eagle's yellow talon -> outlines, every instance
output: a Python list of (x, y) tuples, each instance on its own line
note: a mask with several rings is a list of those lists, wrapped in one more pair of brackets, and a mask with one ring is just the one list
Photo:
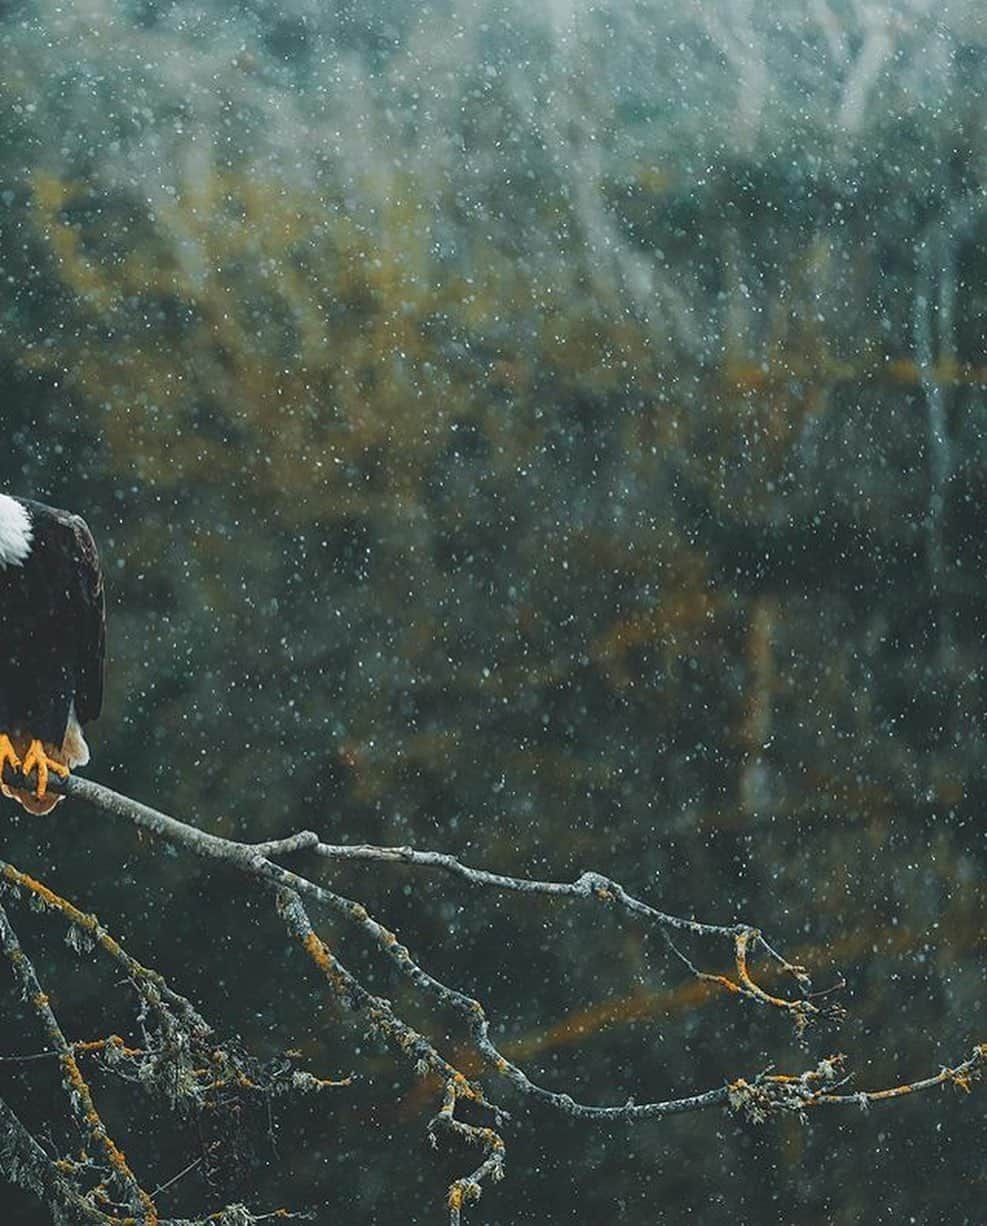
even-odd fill
[(44, 798), (47, 789), (49, 772), (53, 771), (62, 778), (68, 778), (70, 771), (65, 765), (51, 758), (46, 754), (42, 742), (36, 739), (32, 741), (20, 769), (26, 778), (35, 769), (37, 773), (37, 781), (35, 794), (38, 799)]
[(6, 733), (0, 733), (0, 779), (9, 764), (15, 771), (21, 767), (21, 761), (14, 749), (9, 737)]

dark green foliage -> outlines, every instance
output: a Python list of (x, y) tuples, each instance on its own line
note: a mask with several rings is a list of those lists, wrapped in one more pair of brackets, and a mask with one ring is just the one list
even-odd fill
[[(670, 911), (759, 924), (823, 984), (845, 972), (851, 1021), (801, 1050), (780, 1022), (726, 1000), (685, 1008), (673, 994), (636, 1019), (620, 1002), (681, 978), (634, 927), (547, 905), (518, 908), (405, 872), (340, 871), (340, 888), (365, 899), (430, 967), (482, 998), (509, 1033), (526, 1038), (613, 996), (615, 1022), (572, 1045), (545, 1038), (530, 1059), (545, 1080), (591, 1101), (666, 1096), (843, 1049), (866, 1087), (927, 1074), (983, 1039), (985, 510), (984, 106), (978, 5), (902, 22), (859, 116), (844, 107), (866, 32), (852, 6), (832, 3), (828, 33), (794, 3), (754, 8), (749, 43), (767, 89), (755, 112), (751, 83), (687, 6), (659, 0), (600, 14), (573, 5), (571, 33), (521, 4), (406, 6), (239, 5), (213, 16), (183, 4), (116, 5), (113, 36), (37, 2), (2, 9), (0, 273), (0, 487), (80, 510), (102, 544), (112, 614), (107, 712), (94, 730), (92, 776), (222, 833), (261, 840), (310, 825), (335, 841), (407, 842), (446, 849), (492, 869), (572, 877), (592, 866)], [(87, 812), (65, 806), (48, 822), (8, 822), (5, 855), (101, 913), (212, 1018), (267, 1058), (300, 1046), (323, 1074), (369, 1070), (370, 1082), (278, 1123), (278, 1151), (251, 1160), (243, 1196), (360, 1221), (439, 1221), (448, 1165), (417, 1150), (426, 1105), (317, 998), (298, 966), (282, 967), (278, 932), (224, 879), (107, 831)], [(982, 1216), (983, 1100), (943, 1096), (759, 1132), (709, 1116), (607, 1134), (521, 1110), (507, 1135), (509, 1177), (473, 1211), (478, 1221), (875, 1221), (961, 1222)], [(941, 516), (932, 510), (929, 377), (943, 388), (949, 473)], [(917, 302), (922, 243), (937, 243), (930, 300)], [(81, 988), (78, 1031), (99, 1030), (99, 997)], [(168, 1139), (154, 1155), (162, 1180), (189, 1159)], [(931, 319), (933, 370), (921, 367), (915, 328)], [(932, 530), (944, 540), (943, 574), (929, 566)], [(204, 1191), (191, 1175), (174, 1208)]]

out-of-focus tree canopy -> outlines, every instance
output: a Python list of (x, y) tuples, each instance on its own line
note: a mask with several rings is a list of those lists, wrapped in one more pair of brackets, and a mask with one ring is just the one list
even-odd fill
[[(986, 29), (979, 0), (822, 0), (517, 4), (516, 0), (362, 4), (10, 1), (0, 6), (0, 401), (4, 434), (0, 486), (83, 512), (103, 546), (112, 608), (107, 713), (94, 731), (93, 775), (178, 813), (254, 839), (313, 824), (337, 837), (440, 845), (496, 869), (564, 874), (595, 866), (669, 909), (748, 919), (850, 977), (852, 1022), (816, 1043), (853, 1052), (862, 1080), (889, 1080), (950, 1058), (983, 1034), (985, 546)], [(696, 1120), (608, 1136), (539, 1118), (537, 1143), (480, 1211), (485, 1223), (619, 1214), (627, 1222), (733, 1222), (799, 1213), (828, 1222), (977, 1220), (984, 1109), (946, 1099), (901, 1108), (893, 1124), (840, 1117), (796, 1133)], [(540, 1068), (599, 1097), (675, 1093), (778, 1059), (790, 1037), (748, 1011), (728, 1016), (659, 994), (678, 974), (638, 933), (539, 906), (519, 915), (396, 875), (357, 878), (405, 938), (486, 999)], [(106, 914), (121, 914), (191, 996), (218, 997), (255, 1043), (287, 1041), (248, 976), (241, 920), (202, 870), (114, 844), (83, 811), (9, 828), (10, 860), (37, 861)], [(391, 1153), (426, 1107), (394, 1096), (385, 1063), (378, 1083), (335, 1121), (330, 1149), (298, 1140), (305, 1201), (361, 1221), (426, 1220), (441, 1179), (418, 1154)], [(313, 1058), (346, 1063), (359, 1036), (332, 1014), (306, 1040)], [(589, 1003), (602, 1009), (579, 1046), (543, 1030)], [(263, 1155), (250, 1175), (261, 1195), (284, 1201), (283, 1163)], [(503, 939), (526, 955), (522, 966), (504, 963)], [(117, 886), (140, 881), (138, 907)]]

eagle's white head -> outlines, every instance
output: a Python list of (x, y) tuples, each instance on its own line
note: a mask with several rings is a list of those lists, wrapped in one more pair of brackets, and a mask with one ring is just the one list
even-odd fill
[(4, 569), (9, 565), (21, 566), (30, 552), (33, 533), (31, 519), (25, 507), (15, 499), (0, 493), (0, 569)]

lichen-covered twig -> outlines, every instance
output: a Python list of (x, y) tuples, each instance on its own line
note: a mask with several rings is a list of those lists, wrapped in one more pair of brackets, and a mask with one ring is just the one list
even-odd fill
[(158, 1216), (154, 1202), (138, 1181), (119, 1147), (110, 1134), (97, 1110), (88, 1084), (81, 1072), (73, 1047), (67, 1040), (43, 990), (32, 962), (22, 948), (4, 907), (0, 903), (0, 944), (21, 986), (25, 1000), (29, 1002), (38, 1018), (47, 1039), (57, 1053), (62, 1072), (62, 1080), (72, 1112), (89, 1144), (102, 1155), (110, 1170), (110, 1177), (120, 1188), (128, 1208), (144, 1226), (157, 1226)]
[(172, 1015), (176, 1015), (185, 1026), (194, 1032), (204, 1035), (209, 1033), (210, 1027), (188, 1000), (172, 990), (158, 972), (144, 966), (125, 951), (93, 914), (84, 912), (43, 883), (0, 859), (0, 883), (30, 898), (37, 910), (61, 915), (70, 925), (70, 943), (77, 945), (96, 944), (119, 966), (147, 1006), (157, 1014), (160, 1021), (170, 1028)]
[(435, 1074), (444, 1081), (461, 1081), (461, 1095), (497, 1111), (485, 1098), (480, 1087), (464, 1078), (462, 1073), (442, 1057), (427, 1039), (397, 1016), (387, 1000), (373, 994), (360, 983), (332, 952), (316, 932), (298, 894), (291, 889), (280, 889), (277, 894), (277, 908), (290, 934), (300, 945), (328, 982), (337, 1000), (355, 1010), (361, 1011), (371, 1025), (412, 1061), (419, 1075)]
[[(84, 912), (43, 883), (0, 860), (0, 881), (8, 894), (46, 915), (61, 917), (69, 923), (68, 945), (77, 951), (97, 947), (121, 969), (138, 994), (145, 1046), (136, 1048), (114, 1033), (99, 1039), (68, 1041), (31, 959), (24, 950), (8, 911), (0, 903), (0, 947), (11, 965), (23, 997), (37, 1017), (48, 1045), (43, 1051), (0, 1055), (5, 1064), (54, 1060), (60, 1065), (68, 1110), (82, 1134), (83, 1143), (78, 1156), (54, 1157), (36, 1140), (8, 1104), (0, 1100), (0, 1175), (36, 1194), (61, 1222), (110, 1226), (179, 1226), (159, 1215), (156, 1199), (174, 1180), (150, 1193), (142, 1186), (98, 1110), (92, 1086), (82, 1071), (80, 1057), (94, 1058), (103, 1070), (184, 1111), (220, 1104), (223, 1093), (263, 1095), (303, 1094), (349, 1083), (316, 1077), (285, 1060), (264, 1067), (239, 1050), (237, 1043), (221, 1042), (190, 1002), (171, 989), (160, 974), (135, 960), (94, 916)], [(241, 1205), (233, 1205), (199, 1220), (241, 1226), (275, 1217), (285, 1219), (303, 1216), (285, 1210), (256, 1215)]]
[(444, 1086), (442, 1105), (428, 1127), (434, 1144), (436, 1134), (443, 1129), (485, 1149), (484, 1161), (472, 1174), (453, 1183), (448, 1196), (451, 1226), (459, 1226), (463, 1203), (479, 1198), (483, 1179), (499, 1180), (504, 1174), (505, 1143), (495, 1128), (470, 1126), (455, 1117), (455, 1107), (460, 1100), (467, 1100), (489, 1109), (498, 1124), (507, 1113), (487, 1099), (481, 1087), (443, 1058), (429, 1041), (397, 1016), (388, 1001), (369, 992), (341, 963), (315, 931), (298, 894), (288, 889), (280, 889), (277, 896), (278, 910), (292, 936), (296, 939), (329, 984), (338, 999), (352, 1008), (361, 1011), (375, 1029), (412, 1062), (418, 1075), (437, 1074)]
[(772, 1116), (787, 1113), (803, 1114), (810, 1109), (821, 1106), (857, 1106), (865, 1109), (874, 1103), (900, 1097), (950, 1084), (967, 1093), (971, 1091), (973, 1082), (982, 1077), (987, 1066), (987, 1043), (974, 1048), (969, 1058), (955, 1067), (944, 1067), (937, 1075), (881, 1090), (841, 1093), (835, 1092), (850, 1080), (845, 1073), (846, 1056), (838, 1054), (820, 1061), (816, 1068), (798, 1075), (764, 1073), (750, 1082), (740, 1079), (727, 1086), (729, 1107), (734, 1111), (742, 1113), (753, 1122), (762, 1123)]
[(429, 1131), (433, 1144), (437, 1144), (436, 1137), (439, 1130), (445, 1130), (470, 1144), (481, 1147), (484, 1151), (483, 1161), (471, 1174), (455, 1181), (449, 1189), (448, 1202), (450, 1213), (450, 1226), (460, 1226), (463, 1205), (479, 1199), (484, 1179), (497, 1182), (504, 1177), (505, 1146), (501, 1137), (495, 1129), (467, 1124), (455, 1116), (456, 1106), (463, 1096), (460, 1083), (453, 1079), (446, 1083), (442, 1106), (429, 1125)]

